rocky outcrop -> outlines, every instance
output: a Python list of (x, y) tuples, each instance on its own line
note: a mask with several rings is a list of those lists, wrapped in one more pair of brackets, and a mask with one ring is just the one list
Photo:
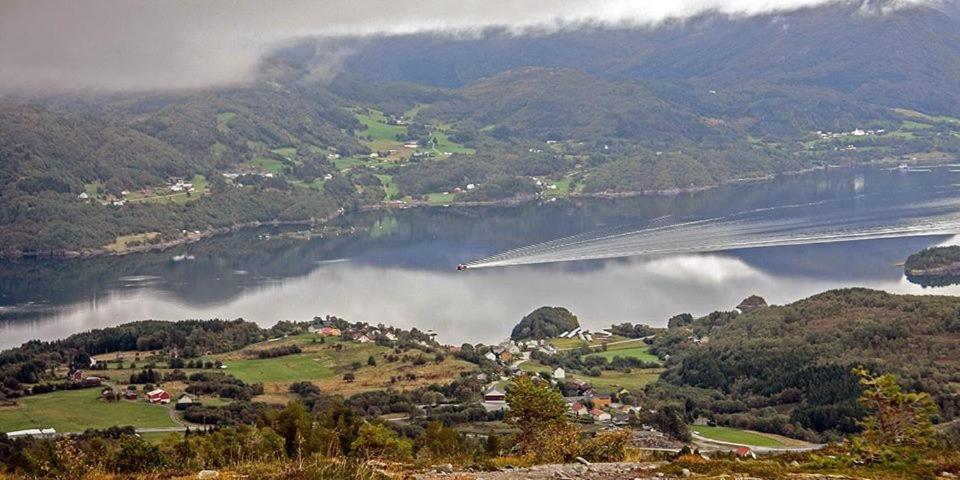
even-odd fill
[(757, 295), (751, 295), (742, 301), (736, 308), (745, 313), (751, 311), (766, 307), (769, 306), (768, 305), (764, 298)]

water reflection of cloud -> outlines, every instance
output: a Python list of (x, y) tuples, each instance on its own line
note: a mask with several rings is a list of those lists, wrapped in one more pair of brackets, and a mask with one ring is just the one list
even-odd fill
[[(542, 305), (568, 306), (588, 328), (605, 327), (613, 323), (638, 322), (664, 326), (666, 318), (685, 311), (699, 316), (715, 310), (729, 310), (748, 295), (759, 294), (772, 303), (784, 304), (830, 289), (857, 285), (900, 293), (931, 294), (960, 294), (960, 286), (924, 289), (907, 281), (902, 275), (871, 277), (851, 283), (850, 279), (832, 276), (797, 276), (788, 270), (764, 269), (734, 255), (702, 254), (646, 259), (638, 258), (594, 262), (591, 268), (570, 268), (570, 264), (546, 264), (458, 272), (340, 263), (324, 264), (308, 275), (249, 288), (241, 295), (215, 304), (190, 305), (175, 294), (150, 287), (116, 290), (54, 311), (40, 319), (0, 324), (0, 349), (35, 338), (54, 339), (71, 333), (143, 319), (175, 320), (189, 318), (244, 318), (268, 326), (280, 320), (306, 320), (331, 313), (349, 320), (436, 330), (443, 342), (492, 342), (504, 338), (523, 315)], [(784, 255), (799, 253), (786, 249)]]

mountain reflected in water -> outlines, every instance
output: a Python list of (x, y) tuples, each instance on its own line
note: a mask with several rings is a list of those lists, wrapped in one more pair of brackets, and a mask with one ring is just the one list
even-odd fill
[[(458, 262), (575, 234), (608, 228), (640, 226), (667, 215), (676, 220), (708, 218), (765, 207), (822, 201), (833, 217), (856, 216), (868, 194), (897, 190), (902, 203), (936, 189), (960, 200), (960, 188), (954, 186), (960, 175), (945, 171), (922, 175), (876, 170), (846, 170), (820, 173), (681, 196), (587, 201), (561, 201), (504, 208), (439, 208), (370, 213), (341, 220), (357, 227), (356, 234), (307, 238), (277, 229), (247, 231), (160, 253), (64, 261), (27, 259), (0, 264), (0, 347), (10, 347), (32, 338), (55, 339), (80, 331), (141, 319), (244, 318), (269, 326), (279, 320), (306, 320), (328, 314), (359, 321), (436, 330), (444, 342), (501, 340), (524, 314), (544, 304), (569, 307), (591, 329), (625, 321), (661, 325), (676, 312), (702, 314), (719, 309), (731, 309), (744, 297), (756, 293), (773, 303), (785, 303), (832, 288), (859, 286), (911, 293), (960, 293), (956, 285), (928, 288), (908, 282), (898, 264), (919, 249), (954, 241), (952, 236), (938, 235), (749, 249), (690, 255), (624, 258), (454, 271)], [(174, 261), (178, 255), (191, 255), (193, 260)]]

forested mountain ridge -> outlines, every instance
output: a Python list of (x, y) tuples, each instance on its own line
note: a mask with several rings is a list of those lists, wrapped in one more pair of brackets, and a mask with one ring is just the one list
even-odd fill
[(500, 72), (530, 66), (577, 69), (601, 76), (692, 82), (717, 91), (757, 85), (824, 88), (890, 107), (910, 107), (942, 113), (956, 112), (960, 93), (960, 48), (956, 2), (925, 3), (906, 6), (889, 2), (840, 2), (784, 13), (741, 18), (707, 14), (691, 19), (666, 22), (653, 28), (574, 30), (526, 36), (491, 30), (479, 38), (452, 38), (417, 35), (374, 41), (345, 61), (348, 71), (369, 79), (387, 79), (454, 87), (463, 86)]
[(672, 355), (661, 381), (665, 390), (678, 391), (691, 409), (726, 424), (797, 436), (834, 429), (840, 432), (855, 431), (863, 409), (856, 401), (861, 391), (852, 369), (857, 366), (897, 374), (906, 389), (931, 393), (938, 405), (942, 421), (960, 416), (960, 393), (957, 389), (960, 369), (960, 300), (954, 297), (896, 295), (860, 288), (826, 292), (788, 305), (764, 307), (745, 313), (718, 312), (699, 319), (676, 317), (667, 336), (657, 339), (656, 352)]
[(645, 28), (588, 29), (522, 36), (492, 30), (470, 39), (424, 35), (352, 41), (341, 73), (324, 83), (312, 78), (310, 62), (293, 48), (265, 60), (261, 79), (246, 85), (202, 91), (0, 100), (0, 250), (8, 255), (125, 249), (129, 244), (179, 242), (185, 234), (266, 221), (311, 221), (360, 206), (494, 202), (523, 198), (674, 192), (840, 164), (955, 161), (960, 152), (960, 19), (953, 4), (898, 6), (854, 1), (770, 16), (735, 18), (712, 15)]

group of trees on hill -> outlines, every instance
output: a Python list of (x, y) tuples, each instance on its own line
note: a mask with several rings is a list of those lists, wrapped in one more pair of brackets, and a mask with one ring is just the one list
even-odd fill
[[(86, 370), (91, 368), (91, 356), (105, 353), (128, 351), (153, 352), (170, 352), (175, 349), (184, 358), (198, 357), (207, 353), (217, 353), (235, 350), (266, 339), (269, 333), (253, 323), (240, 320), (227, 321), (219, 320), (187, 320), (177, 322), (155, 321), (142, 321), (76, 334), (61, 340), (51, 342), (41, 341), (30, 341), (19, 347), (0, 352), (0, 398), (5, 397), (15, 398), (26, 394), (50, 391), (44, 385), (61, 383), (51, 373), (58, 367), (66, 365), (72, 370), (77, 369)], [(146, 370), (132, 375), (131, 383), (152, 383), (159, 381), (159, 375), (154, 370)], [(107, 367), (105, 363), (98, 362), (97, 366)], [(183, 359), (173, 359), (179, 362)]]
[(811, 439), (826, 438), (858, 431), (864, 410), (857, 400), (864, 391), (853, 369), (861, 364), (872, 370), (895, 373), (906, 389), (928, 393), (938, 406), (937, 423), (960, 417), (960, 405), (955, 387), (959, 365), (951, 359), (960, 359), (958, 321), (960, 302), (951, 297), (923, 297), (901, 296), (863, 289), (830, 291), (786, 306), (763, 307), (747, 313), (719, 312), (688, 322), (672, 322), (670, 331), (655, 338), (654, 353), (671, 356), (661, 380), (648, 391), (648, 396), (678, 399), (684, 404), (689, 420), (704, 415), (719, 423)]
[(539, 340), (557, 337), (562, 333), (572, 331), (580, 326), (578, 318), (566, 308), (545, 306), (539, 308), (522, 318), (512, 331), (510, 338), (515, 341), (524, 340)]

